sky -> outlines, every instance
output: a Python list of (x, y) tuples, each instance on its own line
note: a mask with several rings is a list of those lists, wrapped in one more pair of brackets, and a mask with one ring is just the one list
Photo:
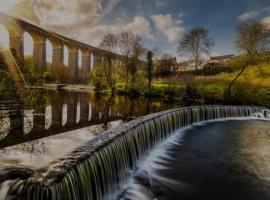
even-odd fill
[[(117, 34), (123, 31), (131, 31), (139, 35), (142, 39), (143, 44), (150, 49), (157, 47), (162, 50), (163, 53), (167, 53), (173, 56), (178, 56), (177, 51), (178, 42), (188, 31), (195, 27), (204, 27), (209, 29), (209, 34), (215, 42), (215, 45), (211, 51), (211, 55), (219, 55), (237, 53), (234, 46), (236, 35), (235, 30), (239, 23), (252, 19), (259, 20), (267, 24), (270, 28), (270, 0), (0, 0), (0, 10), (14, 14), (26, 19), (45, 28), (95, 46), (98, 46), (103, 36), (108, 33), (113, 33)], [(1, 38), (1, 29), (0, 31), (0, 40)], [(179, 60), (184, 59), (178, 57)]]

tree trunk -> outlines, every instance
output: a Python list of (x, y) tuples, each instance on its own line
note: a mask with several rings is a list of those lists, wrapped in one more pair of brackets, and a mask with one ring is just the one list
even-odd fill
[(107, 66), (107, 68), (105, 63), (105, 71), (106, 75), (107, 83), (110, 88), (113, 94), (115, 90), (114, 83), (112, 77), (112, 73), (113, 73), (112, 69), (113, 65), (112, 67), (112, 61), (110, 57), (107, 57), (107, 63), (108, 61)]
[(125, 68), (126, 72), (125, 83), (125, 92), (127, 92), (128, 88), (128, 82), (129, 70), (128, 63), (128, 59), (126, 56), (125, 61)]
[(230, 100), (231, 98), (231, 90), (233, 85), (242, 74), (245, 70), (248, 65), (248, 62), (245, 62), (242, 67), (240, 71), (236, 76), (231, 82), (228, 87), (226, 92), (225, 93), (225, 98), (226, 100)]
[(149, 79), (148, 82), (148, 91), (150, 95), (151, 92), (151, 79)]

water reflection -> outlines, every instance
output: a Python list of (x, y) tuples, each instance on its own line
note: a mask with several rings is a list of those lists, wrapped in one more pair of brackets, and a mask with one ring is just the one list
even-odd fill
[(16, 106), (0, 108), (0, 148), (1, 148), (30, 141), (57, 134), (62, 132), (97, 124), (102, 124), (103, 129), (108, 129), (108, 122), (119, 120), (127, 121), (140, 116), (174, 107), (181, 106), (182, 102), (171, 102), (167, 103), (162, 99), (133, 99), (126, 96), (112, 96), (93, 93), (65, 92), (41, 91), (36, 93), (36, 102), (30, 105)]

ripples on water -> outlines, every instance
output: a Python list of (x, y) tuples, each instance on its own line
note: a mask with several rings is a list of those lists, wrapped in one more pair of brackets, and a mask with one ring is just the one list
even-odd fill
[(222, 200), (233, 199), (238, 200), (242, 199), (257, 200), (263, 200), (270, 199), (270, 121), (240, 121), (236, 121), (221, 121), (198, 125), (186, 128), (179, 131), (163, 143), (146, 158), (137, 171), (132, 177), (124, 192), (120, 195), (118, 199), (139, 200), (157, 199), (161, 200), (198, 199), (218, 199)]

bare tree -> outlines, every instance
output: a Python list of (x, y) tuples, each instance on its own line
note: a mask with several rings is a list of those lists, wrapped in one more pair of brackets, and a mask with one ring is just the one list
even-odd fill
[(118, 39), (116, 35), (112, 34), (108, 33), (110, 34), (105, 35), (103, 39), (100, 44), (100, 47), (108, 51), (115, 52), (117, 49), (118, 43)]
[[(105, 63), (104, 61), (103, 67), (107, 83), (114, 94), (115, 91), (115, 82), (113, 79), (113, 65), (112, 56), (108, 54), (106, 54), (105, 57)], [(100, 47), (108, 51), (114, 52), (115, 51), (116, 51), (118, 44), (118, 37), (112, 34), (106, 34), (100, 44)]]
[(230, 98), (231, 96), (231, 90), (233, 85), (245, 70), (247, 66), (251, 64), (255, 61), (256, 57), (261, 55), (268, 50), (270, 43), (270, 29), (267, 28), (265, 24), (259, 22), (253, 21), (249, 21), (243, 23), (239, 25), (236, 31), (237, 31), (237, 38), (235, 44), (236, 48), (241, 52), (244, 54), (242, 62), (242, 66), (240, 71), (236, 76), (230, 83), (227, 90), (225, 98)]
[(133, 54), (134, 48), (137, 42), (138, 43), (140, 40), (140, 38), (136, 35), (131, 32), (129, 32), (125, 31), (127, 32), (122, 32), (119, 37), (119, 45), (120, 51), (125, 58), (124, 64), (125, 70), (125, 88), (127, 92), (127, 89), (129, 81), (129, 62), (130, 58)]
[(160, 59), (162, 54), (162, 50), (158, 47), (154, 47), (152, 50), (152, 51), (154, 54), (154, 61), (156, 62)]
[(178, 52), (182, 55), (186, 54), (191, 56), (190, 57), (192, 61), (193, 60), (195, 64), (195, 69), (197, 72), (198, 66), (199, 66), (204, 54), (209, 54), (209, 52), (214, 43), (213, 39), (209, 37), (209, 31), (206, 29), (202, 27), (196, 27), (190, 31), (186, 34), (185, 35), (181, 41), (179, 41)]
[(248, 21), (250, 22), (245, 22), (239, 25), (237, 29), (237, 33), (236, 48), (241, 52), (246, 55), (251, 56), (255, 56), (256, 54), (264, 52), (268, 50), (270, 43), (270, 29), (264, 24), (259, 22), (253, 21)]

